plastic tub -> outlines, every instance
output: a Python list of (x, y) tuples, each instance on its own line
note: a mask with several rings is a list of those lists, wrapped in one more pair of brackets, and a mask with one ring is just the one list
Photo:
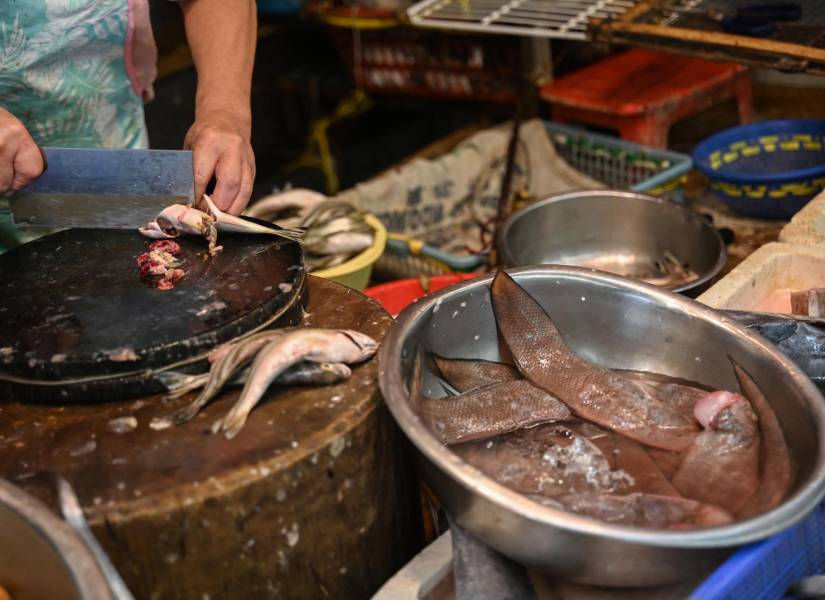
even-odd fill
[[(440, 275), (428, 278), (424, 277), (400, 280), (378, 285), (365, 290), (365, 294), (379, 302), (394, 317), (415, 300), (428, 294), (462, 281), (474, 278), (482, 274), (476, 273), (463, 273), (459, 274)], [(426, 283), (426, 290), (421, 284)]]
[(368, 285), (374, 264), (384, 252), (387, 240), (387, 232), (381, 221), (372, 215), (367, 214), (365, 219), (375, 232), (375, 239), (373, 245), (351, 259), (337, 266), (313, 272), (311, 274), (320, 277), (333, 280), (344, 285), (363, 291)]
[(825, 188), (825, 120), (793, 119), (762, 122), (728, 129), (701, 142), (694, 151), (694, 164), (710, 181), (711, 187), (722, 201), (741, 214), (755, 217), (778, 218), (789, 218)]

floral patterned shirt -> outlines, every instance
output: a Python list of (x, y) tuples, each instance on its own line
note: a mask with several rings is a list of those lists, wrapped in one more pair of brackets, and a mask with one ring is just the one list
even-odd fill
[[(21, 120), (39, 145), (62, 147), (145, 148), (148, 144), (142, 102), (151, 98), (157, 56), (149, 18), (148, 0), (0, 0), (0, 105)], [(0, 223), (0, 244), (11, 245), (8, 238), (27, 239), (7, 224)]]

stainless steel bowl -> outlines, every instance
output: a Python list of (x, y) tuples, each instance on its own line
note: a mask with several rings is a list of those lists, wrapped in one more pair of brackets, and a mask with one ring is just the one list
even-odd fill
[(6, 588), (14, 600), (39, 600), (45, 598), (57, 600), (113, 600), (106, 579), (90, 551), (71, 527), (48, 510), (43, 504), (10, 483), (0, 479), (0, 585)]
[(551, 197), (528, 206), (510, 216), (500, 231), (498, 245), (503, 264), (510, 267), (544, 264), (555, 264), (587, 267), (627, 276), (646, 271), (668, 250), (698, 274), (699, 278), (691, 282), (670, 286), (673, 291), (699, 293), (724, 266), (726, 261), (725, 245), (716, 230), (698, 214), (672, 202), (632, 192), (599, 190), (573, 192)]
[[(425, 476), (455, 521), (501, 552), (521, 563), (573, 581), (606, 586), (649, 586), (672, 582), (712, 565), (734, 547), (772, 535), (805, 517), (825, 495), (825, 400), (802, 371), (764, 339), (722, 315), (688, 298), (636, 281), (596, 271), (564, 266), (540, 266), (507, 271), (547, 309), (572, 348), (583, 357), (608, 367), (654, 371), (699, 382), (721, 389), (739, 389), (726, 355), (731, 356), (753, 375), (768, 397), (784, 429), (798, 470), (794, 491), (781, 506), (757, 518), (720, 527), (680, 532), (652, 530), (606, 524), (537, 504), (499, 484), (467, 464), (436, 439), (417, 417), (409, 403), (407, 383), (415, 351), (425, 349), (447, 356), (500, 360), (496, 326), (488, 292), (492, 275), (453, 286), (415, 302), (400, 314), (380, 350), (380, 387), (395, 419), (422, 455)], [(437, 395), (441, 389), (427, 372), (423, 388)]]

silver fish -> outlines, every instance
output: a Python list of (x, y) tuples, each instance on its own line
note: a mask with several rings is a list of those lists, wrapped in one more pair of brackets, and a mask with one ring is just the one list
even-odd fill
[(214, 362), (203, 390), (195, 401), (164, 419), (172, 419), (173, 423), (178, 424), (185, 422), (194, 418), (203, 407), (214, 398), (231, 378), (235, 372), (250, 362), (257, 353), (267, 344), (283, 335), (284, 331), (276, 330), (274, 331), (263, 331), (226, 346), (227, 350), (220, 359)]
[(244, 425), (250, 412), (262, 397), (275, 378), (293, 364), (302, 361), (342, 363), (349, 364), (358, 363), (368, 359), (376, 352), (378, 344), (367, 335), (350, 330), (314, 329), (298, 329), (276, 339), (263, 348), (253, 362), (248, 380), (237, 402), (225, 417), (215, 422), (212, 427), (213, 433), (224, 432), (227, 438), (233, 438)]
[(206, 205), (205, 211), (189, 206), (177, 204), (166, 207), (155, 220), (138, 229), (142, 234), (154, 238), (174, 238), (184, 234), (203, 235), (209, 242), (209, 251), (212, 256), (222, 248), (217, 245), (217, 232), (229, 232), (272, 235), (296, 242), (301, 242), (304, 231), (266, 226), (225, 213), (217, 207), (208, 195), (204, 195), (203, 199)]

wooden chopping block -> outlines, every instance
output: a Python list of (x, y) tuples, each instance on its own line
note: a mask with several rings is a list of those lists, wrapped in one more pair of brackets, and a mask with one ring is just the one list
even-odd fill
[[(242, 431), (233, 441), (207, 432), (211, 424), (234, 404), (240, 390), (233, 387), (188, 424), (155, 432), (148, 426), (151, 420), (193, 400), (191, 395), (170, 402), (159, 396), (99, 405), (42, 406), (7, 402), (0, 405), (0, 475), (42, 497), (47, 494), (37, 472), (61, 473), (73, 485), (95, 533), (137, 598), (367, 598), (420, 548), (421, 528), (413, 473), (407, 447), (382, 400), (377, 384), (376, 358), (356, 368), (349, 380), (330, 387), (309, 386), (270, 390), (266, 401), (255, 408)], [(309, 276), (309, 298), (304, 326), (355, 329), (381, 341), (393, 320), (378, 304), (350, 288)]]

